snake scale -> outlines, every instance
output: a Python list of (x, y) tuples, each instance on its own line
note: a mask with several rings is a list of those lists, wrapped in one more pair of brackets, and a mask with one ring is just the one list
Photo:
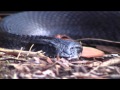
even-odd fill
[(94, 38), (105, 39), (115, 41), (120, 41), (120, 12), (118, 11), (25, 11), (21, 12), (18, 12), (5, 17), (0, 21), (0, 47), (14, 49), (19, 49), (23, 46), (25, 50), (29, 50), (30, 46), (34, 43), (33, 51), (37, 51), (42, 50), (46, 52), (46, 55), (50, 56), (55, 57), (58, 55), (61, 57), (67, 58), (71, 59), (78, 58), (80, 53), (82, 52), (82, 45), (78, 42), (73, 41), (69, 40), (65, 40), (57, 38), (55, 38), (55, 35), (60, 34), (64, 34), (69, 36), (74, 39), (85, 38)]

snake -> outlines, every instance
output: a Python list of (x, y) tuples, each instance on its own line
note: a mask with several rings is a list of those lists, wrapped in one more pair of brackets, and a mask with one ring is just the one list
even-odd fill
[[(13, 49), (20, 49), (22, 46), (24, 50), (29, 50), (32, 44), (35, 44), (32, 48), (33, 51), (40, 51), (40, 50), (44, 51), (46, 55), (51, 57), (55, 57), (59, 56), (60, 57), (67, 58), (68, 60), (75, 59), (79, 57), (83, 50), (83, 47), (81, 43), (76, 41), (70, 40), (66, 40), (54, 37), (58, 34), (70, 36), (70, 37), (74, 39), (87, 38), (94, 38), (110, 40), (115, 41), (120, 41), (120, 11), (20, 11), (22, 12), (17, 12), (9, 15), (3, 18), (0, 22), (0, 47), (4, 48)], [(89, 39), (88, 41), (85, 42), (89, 42)], [(104, 42), (101, 43), (104, 44)], [(110, 45), (109, 42), (108, 45)]]

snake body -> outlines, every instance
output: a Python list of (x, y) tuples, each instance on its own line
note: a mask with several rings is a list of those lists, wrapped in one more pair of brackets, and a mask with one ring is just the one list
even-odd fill
[(0, 47), (16, 49), (21, 49), (19, 48), (24, 47), (24, 49), (29, 49), (32, 44), (36, 44), (35, 45), (32, 49), (36, 51), (41, 50), (45, 51), (48, 56), (54, 56), (59, 55), (60, 57), (73, 58), (77, 58), (78, 54), (82, 52), (82, 47), (80, 43), (74, 41), (68, 40), (64, 40), (53, 37), (58, 34), (64, 34), (69, 36), (75, 39), (84, 38), (97, 38), (110, 40), (115, 41), (120, 41), (120, 12), (118, 11), (23, 11), (25, 12), (21, 12), (9, 15), (2, 19), (0, 23)]

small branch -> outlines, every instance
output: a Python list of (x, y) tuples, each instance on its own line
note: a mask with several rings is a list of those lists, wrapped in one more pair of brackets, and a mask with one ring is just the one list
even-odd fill
[(102, 63), (99, 67), (104, 67), (117, 64), (120, 64), (120, 57), (116, 57), (118, 58), (114, 58)]
[(0, 59), (0, 61), (7, 61), (11, 60), (20, 61), (26, 62), (28, 60), (22, 59), (18, 58), (20, 59), (11, 58), (13, 57), (9, 58)]
[(108, 79), (106, 78), (105, 78), (94, 75), (86, 73), (87, 74), (83, 73), (73, 73), (73, 75), (71, 76), (79, 78), (92, 79)]
[(110, 66), (111, 65), (120, 64), (120, 57), (116, 57), (118, 58), (114, 58), (102, 63), (102, 64), (97, 67), (96, 67), (90, 71), (90, 73), (93, 72), (98, 69), (102, 67)]
[(40, 51), (36, 52), (28, 51), (18, 50), (14, 50), (10, 49), (0, 48), (0, 52), (4, 52), (8, 54), (12, 54), (17, 56), (19, 53), (24, 54), (22, 55), (27, 55), (29, 52), (29, 56), (33, 56), (38, 55), (41, 57), (47, 57)]
[(115, 41), (103, 39), (90, 38), (83, 38), (81, 39), (77, 39), (81, 41), (89, 41), (87, 40), (95, 41), (100, 41), (104, 42), (113, 43), (120, 44), (120, 42), (119, 41)]

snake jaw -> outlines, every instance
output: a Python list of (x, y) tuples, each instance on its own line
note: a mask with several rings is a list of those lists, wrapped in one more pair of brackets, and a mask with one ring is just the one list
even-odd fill
[(73, 57), (74, 56), (72, 56), (66, 59), (71, 60), (77, 60), (75, 59), (79, 60), (79, 58), (81, 55), (81, 53), (79, 53), (79, 54)]

